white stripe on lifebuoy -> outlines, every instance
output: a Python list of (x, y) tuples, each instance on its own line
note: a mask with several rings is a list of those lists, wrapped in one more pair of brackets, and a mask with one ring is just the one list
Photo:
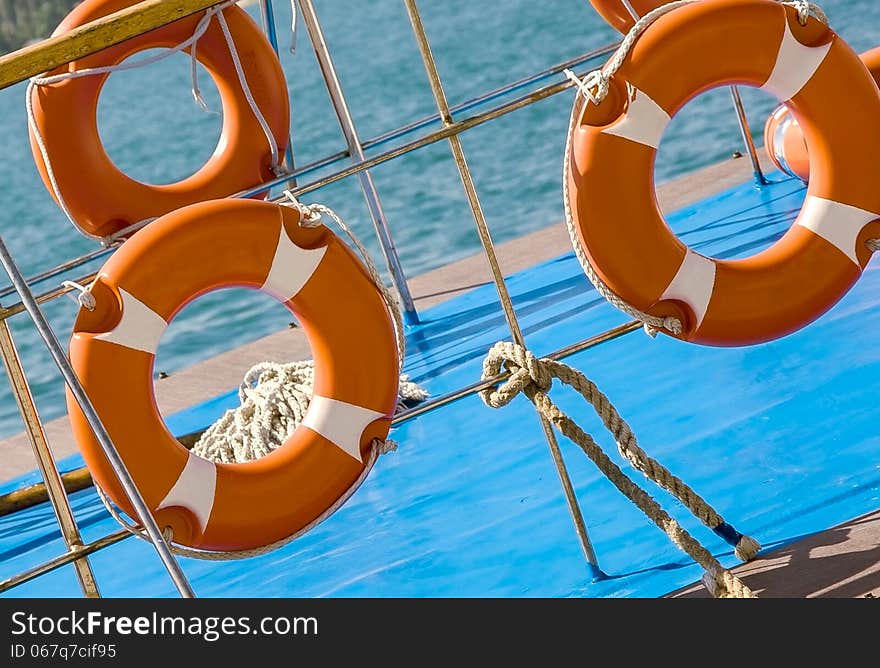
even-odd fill
[(856, 252), (856, 244), (858, 236), (867, 224), (880, 218), (880, 214), (875, 213), (842, 203), (814, 196), (808, 196), (797, 220), (797, 224), (813, 232), (833, 245), (846, 255), (855, 264), (861, 268)]
[(800, 43), (791, 32), (789, 24), (785, 19), (785, 27), (773, 71), (761, 88), (775, 95), (782, 101), (791, 100), (807, 84), (821, 65), (830, 50), (832, 42), (818, 47), (809, 47)]
[(657, 149), (663, 134), (670, 121), (670, 116), (648, 95), (635, 87), (629, 86), (630, 92), (630, 101), (625, 114), (615, 123), (601, 132), (617, 136)]
[(715, 261), (688, 250), (675, 276), (667, 287), (660, 300), (678, 300), (684, 302), (693, 310), (696, 320), (694, 331), (698, 330), (706, 314), (714, 289), (716, 273)]
[(111, 331), (95, 335), (95, 338), (152, 354), (156, 353), (161, 338), (167, 326), (164, 319), (135, 297), (120, 287), (119, 292), (122, 302), (122, 311), (119, 323)]
[(360, 444), (363, 433), (367, 426), (379, 418), (387, 417), (382, 413), (334, 399), (321, 396), (313, 395), (306, 414), (301, 424), (324, 437), (352, 457), (362, 463)]
[(271, 267), (261, 289), (282, 301), (287, 301), (295, 296), (309, 280), (321, 262), (327, 250), (327, 245), (314, 249), (303, 249), (292, 241), (282, 224), (280, 231), (279, 239)]
[(200, 531), (205, 532), (214, 505), (217, 474), (215, 464), (190, 452), (187, 463), (175, 483), (155, 510), (170, 507), (182, 507), (191, 511), (199, 523)]

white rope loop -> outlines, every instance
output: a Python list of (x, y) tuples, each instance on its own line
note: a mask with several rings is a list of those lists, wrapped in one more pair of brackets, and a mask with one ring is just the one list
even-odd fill
[[(197, 42), (208, 30), (211, 20), (216, 17), (224, 36), (244, 95), (267, 140), (271, 156), (270, 170), (277, 176), (283, 171), (282, 160), (275, 138), (264, 115), (255, 101), (241, 63), (238, 51), (224, 15), (224, 10), (236, 4), (236, 0), (228, 1), (207, 9), (189, 38), (152, 56), (114, 65), (80, 69), (47, 76), (43, 75), (31, 78), (26, 89), (26, 108), (28, 123), (41, 155), (51, 187), (59, 206), (72, 224), (79, 228), (65, 201), (51, 165), (49, 153), (35, 118), (33, 106), (33, 98), (36, 87), (50, 85), (67, 80), (139, 68), (153, 64), (190, 48), (191, 90), (194, 101), (206, 112), (211, 111), (201, 92), (198, 81)], [(129, 229), (135, 229), (145, 221), (132, 224)]]
[(94, 311), (97, 305), (95, 297), (90, 291), (90, 287), (86, 287), (79, 283), (71, 280), (65, 280), (60, 284), (64, 287), (77, 291), (76, 296), (69, 292), (65, 293), (80, 305), (79, 306), (89, 311)]
[(298, 23), (298, 8), (296, 0), (290, 0), (291, 10), (291, 38), (289, 48), (289, 54), (296, 54), (297, 43)]
[(578, 86), (585, 99), (597, 105), (601, 103), (607, 95), (610, 85), (610, 81), (623, 64), (633, 46), (644, 31), (659, 18), (681, 6), (698, 2), (703, 0), (677, 0), (663, 5), (649, 12), (639, 19), (627, 33), (612, 56), (602, 68), (589, 73), (581, 80), (569, 69), (562, 70), (569, 79), (580, 82)]
[(277, 143), (265, 117), (256, 102), (254, 98), (242, 66), (237, 49), (230, 31), (224, 14), (220, 11), (216, 16), (227, 43), (242, 90), (253, 113), (264, 133), (268, 142), (272, 158), (270, 167), (276, 176), (281, 175), (281, 160)]

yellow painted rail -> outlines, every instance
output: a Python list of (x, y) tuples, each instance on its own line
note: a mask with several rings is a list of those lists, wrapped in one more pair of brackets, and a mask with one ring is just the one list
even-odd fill
[(219, 0), (143, 0), (132, 6), (83, 25), (65, 34), (48, 38), (0, 57), (0, 90), (34, 76), (167, 24), (219, 4)]
[[(42, 481), (28, 486), (20, 488), (5, 494), (0, 494), (0, 516), (11, 514), (50, 500), (46, 485)], [(65, 490), (68, 494), (93, 486), (93, 481), (87, 467), (81, 467), (61, 474), (62, 483)], [(200, 431), (178, 437), (178, 441), (188, 449), (192, 449), (203, 432)]]

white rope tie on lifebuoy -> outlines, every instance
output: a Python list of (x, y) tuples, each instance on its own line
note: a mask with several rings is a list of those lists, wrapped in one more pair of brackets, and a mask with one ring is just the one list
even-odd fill
[[(90, 68), (48, 76), (37, 76), (30, 79), (26, 91), (26, 109), (28, 124), (40, 152), (52, 190), (61, 209), (74, 226), (78, 226), (65, 201), (51, 165), (49, 153), (35, 118), (33, 103), (33, 95), (37, 87), (51, 85), (65, 80), (110, 73), (148, 66), (190, 48), (191, 72), (191, 89), (194, 100), (204, 111), (211, 111), (201, 93), (198, 81), (197, 43), (209, 28), (211, 20), (216, 17), (225, 38), (242, 90), (255, 117), (265, 134), (271, 155), (271, 171), (277, 175), (282, 172), (281, 158), (277, 143), (264, 115), (256, 103), (241, 64), (239, 55), (224, 15), (222, 11), (236, 4), (235, 0), (229, 1), (207, 9), (189, 38), (153, 56), (115, 65)], [(135, 229), (146, 221), (140, 221), (125, 229)]]
[(281, 204), (291, 207), (299, 211), (301, 218), (300, 224), (306, 227), (320, 226), (323, 215), (329, 217), (348, 238), (358, 251), (364, 262), (373, 283), (380, 292), (390, 311), (394, 321), (396, 338), (398, 346), (398, 361), (402, 368), (405, 356), (405, 334), (401, 307), (397, 299), (383, 281), (369, 253), (361, 241), (336, 212), (322, 204), (302, 204), (290, 190), (284, 190), (283, 194), (287, 201)]
[(239, 55), (224, 15), (222, 11), (215, 13), (229, 48), (230, 52), (242, 90), (253, 113), (264, 133), (268, 142), (272, 158), (271, 163), (271, 169), (276, 176), (281, 175), (281, 159), (277, 143), (265, 117), (259, 108), (254, 98), (243, 69)]
[(96, 307), (96, 300), (94, 296), (90, 291), (90, 287), (87, 287), (73, 280), (65, 280), (60, 284), (64, 287), (77, 291), (76, 296), (69, 292), (65, 293), (75, 301), (83, 308), (90, 311), (94, 311)]
[[(569, 69), (563, 70), (564, 74), (578, 89), (570, 120), (564, 155), (562, 185), (566, 225), (575, 254), (587, 277), (601, 296), (618, 309), (643, 323), (645, 332), (653, 338), (662, 329), (679, 336), (683, 331), (683, 325), (677, 317), (657, 317), (642, 311), (616, 295), (595, 271), (579, 241), (569, 202), (568, 191), (568, 168), (572, 136), (585, 104), (599, 105), (607, 96), (612, 78), (618, 71), (641, 34), (660, 17), (684, 5), (692, 4), (703, 0), (677, 0), (656, 8), (639, 19), (628, 32), (612, 56), (603, 67), (579, 77)], [(780, 4), (792, 6), (798, 11), (798, 21), (805, 25), (811, 13), (827, 25), (827, 16), (819, 6), (805, 0), (786, 0)]]
[(827, 25), (828, 21), (827, 15), (821, 7), (813, 3), (806, 0), (784, 0), (781, 4), (793, 7), (798, 11), (798, 20), (801, 25), (806, 25), (810, 15), (815, 16), (818, 20)]

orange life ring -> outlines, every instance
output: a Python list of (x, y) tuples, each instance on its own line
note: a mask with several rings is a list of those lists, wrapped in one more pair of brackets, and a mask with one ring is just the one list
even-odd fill
[[(91, 236), (102, 238), (133, 224), (198, 201), (224, 197), (262, 183), (273, 177), (271, 154), (267, 137), (244, 95), (226, 39), (215, 16), (196, 46), (196, 56), (217, 85), (223, 109), (223, 124), (217, 148), (204, 166), (188, 178), (168, 185), (149, 185), (132, 179), (117, 168), (104, 149), (98, 132), (97, 109), (100, 92), (109, 74), (95, 74), (35, 87), (32, 96), (34, 120), (42, 137), (61, 196), (78, 229)], [(237, 50), (249, 88), (282, 154), (287, 147), (290, 115), (285, 76), (276, 53), (255, 22), (236, 4), (222, 10)], [(85, 69), (118, 65), (128, 57), (146, 49), (174, 47), (192, 37), (203, 12), (172, 23), (46, 73), (46, 77)], [(85, 0), (69, 13), (52, 35), (61, 34), (133, 4), (136, 0)], [(30, 136), (33, 155), (43, 180), (53, 197), (58, 200), (31, 128)]]
[(640, 18), (651, 11), (671, 1), (672, 0), (590, 0), (591, 4), (606, 22), (624, 35), (635, 25), (635, 20), (623, 2), (627, 2)]
[[(613, 294), (645, 314), (679, 319), (683, 329), (678, 338), (707, 345), (728, 346), (753, 344), (784, 336), (810, 323), (836, 303), (857, 281), (871, 254), (864, 241), (880, 235), (880, 192), (873, 177), (880, 148), (880, 99), (876, 85), (856, 53), (827, 26), (811, 17), (801, 26), (795, 9), (770, 0), (706, 0), (674, 8), (647, 27), (611, 80), (608, 96), (599, 104), (585, 104), (579, 94), (566, 166), (567, 201), (576, 243), (599, 278)], [(786, 234), (769, 248), (746, 259), (726, 260), (708, 258), (692, 251), (672, 233), (659, 210), (654, 190), (653, 169), (658, 145), (669, 120), (694, 96), (713, 87), (740, 83), (764, 88), (789, 105), (808, 139), (812, 176), (801, 213)]]
[[(806, 182), (809, 177), (809, 155), (803, 132), (785, 104), (778, 107), (767, 120), (764, 131), (764, 143), (766, 151), (774, 165), (780, 170), (792, 176), (796, 176)], [(861, 59), (872, 75), (876, 82), (880, 83), (880, 46), (861, 54)]]
[[(174, 542), (204, 550), (243, 550), (267, 545), (297, 533), (333, 506), (365, 472), (372, 441), (386, 438), (397, 400), (399, 380), (398, 352), (393, 322), (384, 299), (359, 259), (327, 227), (301, 227), (297, 210), (266, 202), (242, 199), (196, 203), (161, 217), (129, 238), (104, 265), (90, 290), (97, 304), (94, 311), (80, 309), (69, 346), (70, 361), (159, 526), (173, 528)], [(303, 422), (283, 445), (259, 460), (238, 464), (214, 463), (192, 454), (169, 433), (156, 406), (152, 377), (155, 354), (163, 331), (182, 306), (208, 291), (234, 286), (255, 288), (273, 295), (295, 314), (307, 334), (315, 362), (314, 394)], [(75, 400), (67, 393), (68, 410), (77, 444), (95, 480), (122, 509), (132, 515), (132, 508)]]

